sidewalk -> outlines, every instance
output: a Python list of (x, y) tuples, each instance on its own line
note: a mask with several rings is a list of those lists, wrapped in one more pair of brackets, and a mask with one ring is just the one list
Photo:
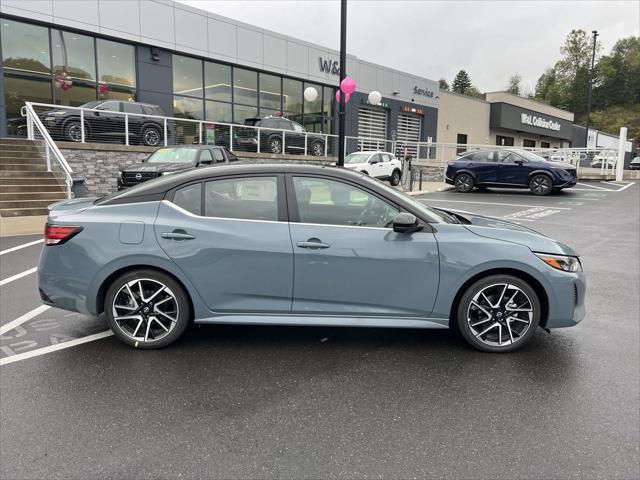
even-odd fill
[(419, 183), (414, 181), (414, 188), (412, 192), (404, 191), (409, 195), (419, 195), (438, 192), (445, 191), (453, 188), (453, 186), (449, 185), (444, 182), (422, 182), (422, 188), (423, 189), (419, 190)]
[(23, 217), (0, 217), (0, 237), (37, 234), (42, 235), (44, 231), (44, 226), (46, 222), (47, 216), (25, 216)]

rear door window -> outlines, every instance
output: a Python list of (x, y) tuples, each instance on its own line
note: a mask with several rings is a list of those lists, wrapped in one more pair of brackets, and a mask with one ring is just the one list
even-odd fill
[(251, 220), (278, 221), (277, 182), (277, 176), (271, 177), (240, 177), (210, 181), (205, 184), (204, 201), (204, 215), (212, 217)]
[(489, 162), (489, 153), (491, 152), (476, 152), (472, 157), (468, 158), (468, 160), (472, 160), (473, 162), (477, 162), (481, 163), (485, 162)]
[(221, 150), (222, 149), (214, 149), (213, 152), (213, 159), (214, 159), (216, 163), (223, 163), (225, 162), (225, 158)]
[(141, 105), (133, 103), (128, 102), (124, 102), (123, 105), (123, 111), (127, 113), (142, 114), (143, 112)]
[(200, 183), (195, 184), (184, 187), (176, 191), (173, 198), (173, 203), (187, 211), (195, 215), (201, 215), (201, 200), (202, 184)]

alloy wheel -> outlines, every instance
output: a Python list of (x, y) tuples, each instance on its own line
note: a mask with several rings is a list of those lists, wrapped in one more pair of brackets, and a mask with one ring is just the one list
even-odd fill
[[(67, 131), (67, 135), (70, 140), (74, 142), (81, 142), (82, 140), (82, 132), (81, 127), (79, 123), (73, 123), (68, 127)], [(87, 133), (86, 127), (85, 129), (85, 138), (87, 137), (86, 133)]]
[(279, 139), (272, 139), (270, 143), (270, 148), (272, 153), (277, 154), (281, 153), (282, 147), (281, 148), (281, 143)]
[(537, 175), (531, 180), (531, 184), (530, 186), (533, 193), (540, 195), (544, 195), (550, 191), (552, 187), (551, 184), (551, 180), (545, 175)]
[(179, 308), (176, 296), (167, 286), (157, 280), (146, 278), (132, 280), (124, 284), (118, 291), (114, 297), (112, 305), (112, 315), (116, 326), (125, 336), (134, 341), (151, 342), (160, 340), (169, 334), (177, 324), (179, 316)]
[(470, 175), (462, 174), (455, 178), (455, 185), (457, 190), (463, 192), (467, 192), (473, 189), (473, 181)]
[(148, 128), (144, 133), (143, 140), (146, 145), (151, 146), (155, 146), (159, 144), (160, 140), (160, 136), (158, 132), (158, 131), (153, 128)]
[(505, 347), (519, 341), (529, 331), (534, 315), (533, 303), (527, 294), (518, 286), (508, 283), (496, 283), (483, 288), (474, 295), (467, 310), (466, 320), (472, 335), (478, 340), (486, 345), (493, 347)]
[(312, 148), (312, 152), (314, 156), (321, 156), (324, 152), (323, 145), (319, 143), (315, 143)]

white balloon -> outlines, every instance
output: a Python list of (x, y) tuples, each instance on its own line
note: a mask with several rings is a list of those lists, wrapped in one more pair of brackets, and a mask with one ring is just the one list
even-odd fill
[(375, 105), (379, 105), (382, 99), (382, 96), (380, 92), (377, 91), (373, 91), (369, 93), (368, 98), (370, 104)]
[(311, 102), (315, 101), (318, 97), (318, 93), (316, 89), (313, 87), (307, 87), (304, 91), (304, 97), (306, 101)]

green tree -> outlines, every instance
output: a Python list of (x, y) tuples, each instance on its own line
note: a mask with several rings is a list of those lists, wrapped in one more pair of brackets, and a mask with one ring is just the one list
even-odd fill
[(640, 37), (630, 37), (618, 41), (612, 49), (611, 54), (601, 57), (596, 67), (597, 76), (598, 80), (593, 93), (593, 104), (596, 108), (640, 102)]
[(464, 93), (465, 95), (477, 98), (484, 98), (484, 96), (479, 90), (476, 86), (471, 85), (466, 89)]
[(465, 70), (460, 70), (457, 74), (452, 84), (452, 91), (461, 94), (465, 94), (466, 90), (473, 85), (472, 84), (470, 78), (468, 74)]
[(450, 88), (448, 83), (445, 78), (441, 78), (439, 81), (439, 89), (442, 91), (449, 91)]
[(511, 93), (515, 95), (522, 95), (522, 86), (521, 88), (522, 77), (517, 72), (510, 77), (509, 82), (507, 88), (507, 92)]

